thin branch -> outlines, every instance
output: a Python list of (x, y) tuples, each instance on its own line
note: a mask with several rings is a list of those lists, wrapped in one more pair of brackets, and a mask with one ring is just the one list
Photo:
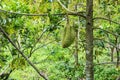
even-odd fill
[(45, 31), (44, 29), (40, 36), (37, 40), (33, 46), (30, 51), (30, 56), (28, 57), (32, 57), (31, 56), (34, 51), (33, 49), (35, 48), (37, 44), (41, 39), (43, 35), (47, 30), (46, 28)]
[(120, 48), (114, 44), (110, 42), (106, 41), (102, 39), (94, 38), (94, 40), (98, 40), (103, 41), (106, 43), (107, 43), (116, 48), (119, 50), (120, 50)]
[[(52, 41), (48, 43), (38, 47), (39, 48), (34, 49), (39, 41), (40, 41), (44, 33), (48, 31), (50, 29), (48, 28), (46, 29), (44, 29), (40, 36), (35, 43), (32, 48), (31, 48), (29, 57), (31, 57), (32, 54), (38, 49), (48, 44), (54, 42)], [(55, 24), (57, 25), (63, 21), (65, 19), (58, 21), (59, 22)], [(49, 36), (48, 34), (49, 34), (48, 32), (46, 39), (44, 40), (47, 40)]]
[[(72, 11), (67, 8), (61, 3), (60, 0), (57, 0), (58, 3), (67, 11), (67, 15), (70, 15), (70, 13), (75, 14), (84, 18), (86, 18), (86, 16), (84, 16), (84, 14), (85, 12), (84, 11), (81, 11), (81, 12), (75, 12), (75, 11)], [(78, 14), (81, 14), (81, 15), (78, 15)], [(82, 13), (82, 14), (81, 14)]]
[(7, 80), (9, 76), (14, 70), (15, 69), (8, 71), (10, 72), (5, 72), (8, 70), (9, 66), (8, 64), (0, 74), (0, 78), (1, 77), (0, 79), (2, 79), (4, 78), (4, 80)]
[(118, 38), (117, 36), (115, 40), (116, 48), (117, 58), (117, 62), (116, 66), (118, 69), (119, 65), (119, 59), (120, 61), (119, 56), (119, 48), (118, 44), (119, 46), (118, 42)]
[(8, 80), (8, 79), (10, 75), (13, 71), (14, 70), (10, 70), (9, 72), (4, 73), (0, 75), (1, 78), (0, 79), (4, 80)]
[(68, 12), (73, 13), (77, 13), (79, 12), (72, 11), (65, 7), (60, 1), (61, 0), (57, 0), (57, 2)]
[(99, 28), (92, 28), (96, 30), (97, 29), (101, 30), (107, 33), (109, 33), (116, 37), (119, 37), (120, 35), (118, 35), (114, 33), (107, 30), (106, 30)]
[(100, 17), (96, 17), (94, 18), (93, 19), (93, 20), (100, 19), (112, 22), (113, 23), (120, 25), (120, 23), (117, 22), (106, 18)]
[(5, 72), (9, 67), (9, 65), (7, 65), (4, 70), (0, 73), (0, 76), (5, 73)]
[(44, 74), (43, 76), (43, 72), (42, 74), (37, 67), (27, 58), (24, 54), (15, 44), (9, 37), (8, 35), (0, 25), (0, 31), (6, 38), (18, 51), (25, 59), (36, 71), (43, 79), (48, 80), (48, 79)]
[[(33, 14), (25, 13), (13, 12), (0, 9), (0, 13), (4, 13), (13, 14), (24, 16), (48, 16), (48, 14), (47, 13), (43, 14)], [(83, 15), (83, 12), (79, 12), (77, 13), (62, 13), (52, 14), (50, 14), (55, 16), (59, 15), (60, 16), (68, 14), (69, 15), (80, 16), (84, 18), (85, 18), (87, 17)]]
[(0, 9), (0, 13), (4, 13), (13, 14), (19, 15), (30, 16), (48, 16), (48, 14), (35, 14), (23, 13), (16, 12), (8, 11)]
[(34, 52), (39, 49), (53, 42), (52, 40), (51, 42), (49, 42), (41, 46), (39, 46), (31, 51), (30, 56), (27, 58), (31, 57)]
[[(117, 62), (103, 62), (94, 64), (95, 65), (100, 65), (111, 64), (117, 64)], [(119, 63), (120, 65), (120, 62)]]

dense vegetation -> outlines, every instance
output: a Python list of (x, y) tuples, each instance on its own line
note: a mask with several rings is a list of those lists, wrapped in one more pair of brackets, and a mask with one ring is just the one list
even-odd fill
[(93, 80), (93, 76), (95, 80), (115, 80), (120, 77), (120, 68), (119, 64), (120, 44), (120, 1), (118, 0), (0, 0), (0, 80), (58, 80)]

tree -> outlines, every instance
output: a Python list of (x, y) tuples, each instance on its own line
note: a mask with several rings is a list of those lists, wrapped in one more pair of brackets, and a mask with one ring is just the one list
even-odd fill
[[(114, 1), (110, 0), (105, 1), (95, 0), (97, 1), (89, 0), (85, 0), (87, 1), (81, 0), (77, 0), (73, 1), (69, 0), (68, 1), (64, 1), (56, 0), (58, 1), (50, 0), (46, 1), (42, 0), (26, 1), (21, 2), (23, 1), (14, 2), (14, 0), (12, 0), (8, 3), (5, 1), (1, 2), (2, 8), (0, 11), (1, 16), (0, 17), (1, 21), (1, 25), (0, 30), (9, 42), (3, 41), (4, 37), (2, 35), (3, 39), (2, 38), (0, 42), (4, 42), (4, 46), (2, 46), (5, 50), (6, 45), (9, 49), (12, 55), (16, 57), (16, 58), (20, 57), (20, 55), (16, 56), (17, 52), (17, 50), (33, 68), (37, 71), (40, 76), (47, 80), (48, 78), (42, 74), (39, 70), (28, 58), (32, 57), (35, 51), (39, 50), (42, 46), (42, 48), (53, 41), (55, 45), (55, 42), (59, 43), (60, 41), (60, 36), (59, 31), (65, 26), (66, 18), (65, 16), (70, 16), (70, 21), (69, 25), (73, 25), (76, 30), (75, 41), (75, 47), (73, 45), (69, 47), (70, 48), (72, 54), (72, 50), (74, 50), (75, 60), (75, 71), (74, 68), (69, 68), (69, 72), (71, 72), (75, 73), (76, 70), (77, 72), (77, 65), (80, 69), (79, 56), (80, 50), (84, 53), (85, 50), (86, 54), (86, 64), (85, 68), (86, 80), (94, 80), (94, 66), (96, 66), (94, 62), (94, 56), (96, 57), (101, 54), (99, 54), (99, 49), (103, 49), (101, 50), (102, 54), (106, 48), (110, 49), (112, 45), (112, 49), (116, 48), (117, 58), (117, 64), (116, 66), (118, 69), (119, 65), (119, 42), (120, 36), (119, 29), (120, 31), (119, 25), (120, 25), (117, 21), (118, 17), (114, 16), (119, 16), (118, 11), (119, 13), (119, 2), (118, 0)], [(70, 79), (78, 79), (81, 77), (79, 76), (73, 78), (70, 76), (66, 76), (65, 74), (65, 78)], [(111, 51), (111, 61), (113, 61), (113, 51)], [(84, 49), (84, 51), (82, 51), (79, 44), (83, 44), (82, 49)], [(65, 59), (65, 64), (69, 65), (68, 60)], [(10, 6), (10, 8), (3, 6), (5, 5), (4, 3), (9, 6)], [(8, 43), (11, 43), (14, 47), (13, 49), (10, 44)], [(54, 53), (54, 49), (52, 53), (53, 55)], [(37, 14), (32, 14), (32, 13), (36, 13)], [(13, 10), (13, 12), (9, 11)], [(75, 48), (75, 50), (71, 48)], [(11, 3), (12, 5), (8, 4)], [(113, 6), (115, 5), (116, 7)], [(7, 9), (5, 10), (2, 9)], [(80, 37), (79, 35), (80, 32)], [(14, 52), (15, 54), (12, 53)], [(26, 55), (23, 54), (25, 53)], [(65, 56), (60, 56), (63, 57)]]
[(86, 4), (87, 2), (86, 13), (86, 80), (94, 80), (93, 64), (93, 0), (87, 0)]

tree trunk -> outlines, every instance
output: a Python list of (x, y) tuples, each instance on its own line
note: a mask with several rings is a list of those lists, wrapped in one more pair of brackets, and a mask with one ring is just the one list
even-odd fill
[(78, 38), (79, 40), (78, 33), (79, 33), (77, 29), (76, 31), (75, 40), (75, 54), (74, 52), (75, 63), (76, 67), (78, 64)]
[[(73, 26), (75, 27), (75, 51), (74, 55), (75, 61), (75, 66), (78, 66), (78, 49), (79, 51), (78, 47), (79, 37), (79, 29), (78, 31), (79, 27), (79, 24), (77, 27), (74, 22)], [(75, 8), (76, 13), (77, 11), (77, 7), (78, 5), (76, 3)], [(78, 24), (79, 22), (79, 17), (78, 19)]]
[[(75, 67), (77, 71), (78, 66), (79, 62), (78, 64), (78, 41), (79, 37), (78, 33), (79, 33), (77, 28), (75, 38), (75, 51), (74, 55), (75, 61)], [(77, 76), (75, 80), (79, 80), (79, 78)]]
[(110, 48), (111, 50), (110, 55), (111, 53), (111, 62), (113, 62), (113, 57), (114, 47)]
[(115, 40), (116, 44), (116, 48), (117, 58), (117, 64), (116, 66), (118, 69), (119, 65), (119, 51), (118, 47), (119, 49), (118, 38), (116, 36), (116, 42)]
[(94, 80), (93, 64), (93, 0), (87, 0), (87, 4), (85, 5), (87, 5), (86, 10), (86, 80)]
[(120, 62), (119, 57), (119, 52), (118, 48), (116, 48), (117, 56), (117, 64), (116, 66), (118, 69), (119, 65), (119, 60)]

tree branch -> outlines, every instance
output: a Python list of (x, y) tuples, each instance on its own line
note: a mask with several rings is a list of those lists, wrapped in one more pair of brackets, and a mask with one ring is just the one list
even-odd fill
[(4, 73), (0, 75), (0, 79), (4, 80), (8, 80), (9, 77), (13, 70), (9, 70), (11, 71)]
[(4, 70), (0, 73), (0, 77), (4, 72), (5, 74), (5, 72), (9, 67), (9, 65), (7, 65)]
[(120, 50), (120, 48), (114, 44), (110, 42), (106, 41), (102, 39), (94, 38), (94, 40), (98, 40), (103, 41), (106, 43), (107, 43), (116, 48), (119, 50)]
[(51, 42), (49, 42), (41, 46), (39, 46), (33, 50), (32, 51), (31, 53), (33, 53), (37, 50), (53, 42), (52, 40)]
[(104, 32), (112, 34), (114, 36), (119, 37), (120, 35), (115, 34), (112, 32), (99, 28), (92, 28), (94, 29), (98, 29), (104, 31)]
[(46, 28), (45, 31), (44, 29), (40, 36), (35, 43), (34, 45), (33, 43), (33, 46), (30, 51), (30, 56), (28, 57), (32, 57), (31, 56), (34, 51), (33, 49), (35, 48), (37, 44), (41, 39), (43, 35), (47, 30)]
[(82, 16), (84, 15), (82, 14), (86, 12), (83, 12), (85, 11), (79, 12), (72, 11), (65, 7), (60, 1), (61, 0), (57, 0), (57, 1), (67, 12), (69, 16), (69, 13), (76, 14), (76, 15), (80, 13), (83, 13), (81, 14), (83, 15), (78, 15), (85, 18), (86, 18), (86, 16)]
[(93, 19), (93, 20), (100, 19), (112, 22), (113, 23), (120, 25), (120, 23), (117, 22), (106, 18), (100, 17), (96, 17), (94, 18)]
[[(99, 65), (110, 64), (117, 64), (117, 62), (103, 62), (94, 64), (95, 65)], [(119, 63), (120, 65), (120, 62)]]
[[(31, 48), (31, 50), (30, 50), (30, 54), (28, 58), (31, 57), (32, 54), (37, 50), (42, 47), (45, 46), (50, 43), (52, 43), (53, 41), (50, 42), (41, 46), (38, 46), (37, 48), (35, 48), (38, 42), (40, 41), (45, 32), (47, 32), (49, 30), (49, 28), (46, 28), (42, 31), (42, 33), (41, 33), (40, 37), (37, 39), (37, 41), (33, 44), (33, 47)], [(63, 20), (60, 21), (58, 23), (55, 24), (57, 25), (62, 22)], [(45, 40), (48, 39), (49, 35), (47, 35), (47, 38)], [(43, 43), (45, 43), (43, 42)], [(48, 33), (49, 34), (49, 33)], [(35, 49), (34, 48), (35, 48)]]
[(73, 13), (77, 13), (79, 12), (72, 11), (65, 7), (60, 1), (61, 0), (57, 0), (57, 2), (68, 12)]
[(42, 74), (44, 73), (39, 72), (39, 69), (27, 58), (24, 54), (15, 44), (9, 37), (8, 35), (0, 25), (0, 31), (6, 38), (18, 51), (22, 56), (23, 57), (24, 57), (27, 62), (33, 67), (40, 76), (46, 80), (48, 80), (48, 78), (44, 75)]
[[(8, 11), (0, 9), (0, 13), (4, 13), (13, 14), (24, 16), (48, 16), (48, 14), (47, 13), (43, 14), (31, 14), (25, 13), (13, 12)], [(83, 12), (79, 12), (77, 13), (62, 13), (52, 14), (50, 14), (55, 16), (59, 15), (60, 16), (68, 14), (69, 15), (80, 16), (84, 18), (85, 18), (87, 17), (83, 15)]]

